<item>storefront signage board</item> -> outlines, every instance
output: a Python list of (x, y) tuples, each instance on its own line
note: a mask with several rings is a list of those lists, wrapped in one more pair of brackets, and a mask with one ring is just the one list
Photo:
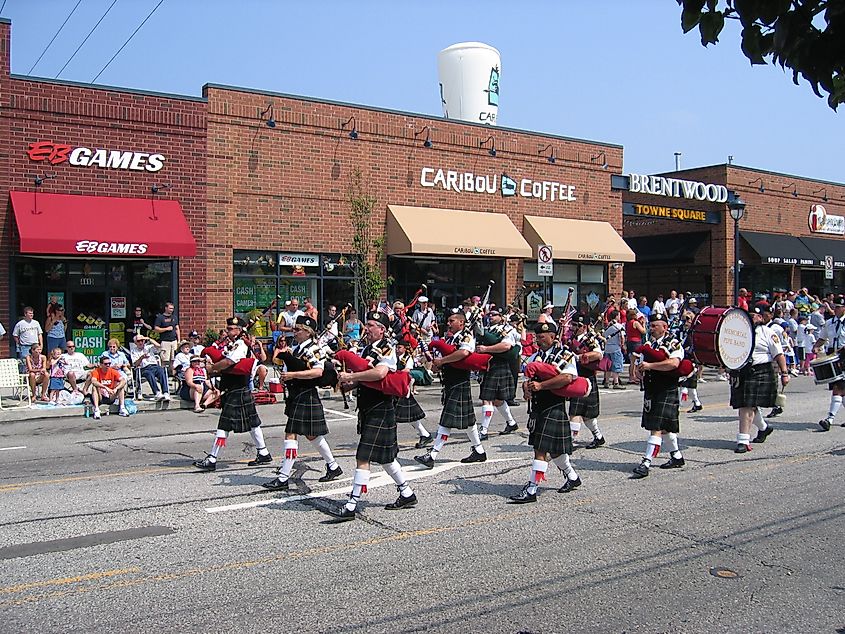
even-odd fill
[(703, 201), (725, 203), (728, 198), (728, 191), (726, 186), (666, 177), (640, 174), (629, 174), (629, 191), (635, 193), (642, 193), (654, 195)]
[(319, 255), (294, 253), (279, 253), (279, 261), (282, 266), (289, 266), (293, 265), (307, 267), (319, 267)]
[(43, 162), (53, 166), (65, 163), (79, 167), (97, 167), (107, 169), (116, 169), (136, 171), (157, 172), (162, 169), (166, 160), (165, 156), (159, 153), (153, 153), (95, 148), (77, 147), (68, 144), (49, 141), (37, 141), (29, 143), (27, 154), (32, 162)]
[(422, 167), (419, 182), (422, 187), (438, 188), (459, 193), (468, 193), (492, 195), (499, 193), (504, 197), (519, 197), (551, 202), (573, 202), (577, 200), (575, 186), (555, 181), (536, 180), (525, 178), (517, 179), (505, 174), (476, 174), (472, 172), (430, 167)]
[(704, 224), (719, 224), (721, 221), (721, 216), (719, 212), (686, 209), (668, 206), (631, 203), (623, 203), (623, 216), (646, 218), (665, 219), (687, 223)]
[(77, 352), (81, 352), (87, 356), (92, 363), (97, 363), (100, 356), (106, 349), (107, 336), (107, 331), (102, 328), (87, 327), (82, 329), (73, 329), (72, 333)]
[(126, 317), (126, 297), (111, 297), (110, 306), (110, 315), (111, 319), (122, 319)]
[(819, 203), (811, 206), (808, 218), (808, 224), (811, 231), (815, 233), (819, 233), (835, 235), (845, 235), (845, 216), (841, 216), (828, 214), (825, 207)]

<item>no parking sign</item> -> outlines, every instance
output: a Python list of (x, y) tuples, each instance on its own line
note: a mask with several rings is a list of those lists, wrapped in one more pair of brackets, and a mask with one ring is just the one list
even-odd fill
[(543, 276), (553, 276), (553, 250), (551, 245), (538, 245), (538, 259), (537, 259), (538, 275)]

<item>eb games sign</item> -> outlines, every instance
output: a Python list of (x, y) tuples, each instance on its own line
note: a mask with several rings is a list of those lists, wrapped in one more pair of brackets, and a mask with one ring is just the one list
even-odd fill
[(153, 153), (117, 150), (99, 148), (77, 147), (67, 144), (50, 141), (37, 141), (29, 144), (27, 154), (30, 160), (36, 162), (44, 162), (54, 166), (64, 163), (80, 167), (96, 167), (104, 169), (113, 169), (135, 171), (156, 172), (162, 169), (166, 160), (165, 156), (159, 153)]

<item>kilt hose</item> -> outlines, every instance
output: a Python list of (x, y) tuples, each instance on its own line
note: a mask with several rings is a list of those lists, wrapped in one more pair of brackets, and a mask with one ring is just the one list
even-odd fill
[(677, 387), (673, 386), (661, 390), (645, 391), (641, 427), (650, 431), (659, 431), (673, 433), (679, 433), (679, 396)]
[(358, 429), (360, 437), (356, 453), (356, 460), (385, 465), (391, 463), (397, 458), (399, 450), (397, 436), (397, 427), (393, 400), (386, 400), (368, 408), (359, 410), (358, 415)]
[(690, 376), (680, 380), (678, 384), (680, 388), (697, 389), (697, 385), (698, 381), (697, 372), (698, 366), (694, 366), (696, 367), (696, 371)]
[(285, 429), (285, 434), (294, 434), (308, 436), (317, 436), (329, 434), (322, 403), (319, 398), (316, 386), (294, 394), (289, 393), (285, 406), (285, 413), (287, 417), (287, 423)]
[(413, 395), (403, 398), (397, 399), (395, 407), (395, 417), (397, 423), (410, 423), (425, 418), (425, 413)]
[(261, 425), (261, 421), (256, 409), (254, 397), (248, 387), (225, 390), (221, 397), (221, 412), (218, 424), (218, 429), (229, 432), (239, 433), (248, 432), (253, 428)]
[(591, 377), (584, 377), (590, 381), (591, 387), (591, 393), (585, 397), (569, 399), (569, 417), (580, 416), (586, 419), (598, 418), (600, 414), (600, 407), (599, 390), (596, 376), (594, 373)]
[(565, 401), (561, 401), (551, 405), (545, 404), (541, 405), (534, 403), (528, 421), (529, 437), (528, 444), (533, 447), (536, 451), (547, 452), (554, 458), (565, 453), (571, 455), (573, 450), (571, 430), (566, 411)]
[(476, 417), (470, 387), (470, 381), (466, 380), (452, 385), (444, 385), (441, 394), (441, 402), (443, 407), (440, 418), (439, 425), (450, 429), (467, 429), (476, 424)]
[(743, 407), (774, 407), (777, 395), (777, 385), (773, 366), (769, 361), (745, 368), (736, 373), (732, 372), (730, 376), (731, 382), (730, 406), (736, 409)]
[(510, 365), (508, 363), (499, 361), (494, 357), (490, 362), (489, 369), (484, 375), (481, 385), (479, 398), (484, 401), (504, 400), (505, 401), (515, 399), (516, 386)]

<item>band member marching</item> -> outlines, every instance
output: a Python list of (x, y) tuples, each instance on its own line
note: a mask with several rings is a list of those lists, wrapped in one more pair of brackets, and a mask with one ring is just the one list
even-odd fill
[(578, 375), (588, 379), (591, 384), (591, 391), (586, 397), (570, 399), (569, 406), (570, 426), (573, 438), (577, 436), (583, 422), (593, 434), (593, 441), (584, 447), (588, 449), (594, 449), (603, 446), (606, 442), (601, 430), (598, 425), (598, 418), (600, 414), (600, 402), (596, 371), (598, 363), (603, 358), (603, 352), (597, 338), (590, 328), (587, 319), (581, 315), (572, 318), (572, 325), (575, 329), (575, 333), (569, 344), (571, 351), (577, 355), (577, 363)]
[[(826, 321), (818, 339), (817, 345), (824, 345), (828, 354), (838, 353), (842, 356), (841, 352), (845, 344), (845, 299), (841, 298), (834, 299), (834, 317)], [(819, 421), (819, 424), (824, 431), (829, 431), (842, 405), (845, 394), (845, 381), (835, 381), (829, 384), (829, 388), (832, 392), (831, 395), (828, 415)], [(841, 425), (845, 428), (845, 422)]]
[[(398, 399), (395, 406), (396, 424), (409, 423), (415, 426), (419, 437), (416, 448), (422, 448), (433, 442), (433, 438), (421, 421), (426, 416), (413, 394)], [(401, 339), (396, 343), (397, 371), (404, 372), (410, 372), (414, 367), (414, 361), (409, 342), (405, 339)]]
[(327, 363), (332, 363), (326, 358), (323, 347), (316, 340), (316, 322), (310, 317), (301, 315), (296, 318), (293, 328), (293, 346), (290, 351), (281, 354), (287, 370), (281, 374), (280, 380), (286, 384), (288, 395), (285, 401), (285, 413), (287, 417), (284, 446), (284, 458), (275, 478), (262, 484), (264, 488), (274, 491), (288, 491), (292, 471), (298, 455), (298, 435), (304, 435), (312, 443), (326, 463), (326, 474), (319, 478), (319, 482), (328, 482), (338, 478), (344, 473), (334, 458), (325, 436), (329, 432), (322, 403), (318, 394), (318, 386)]
[[(680, 380), (678, 385), (681, 390), (681, 400), (686, 400), (684, 394), (688, 395), (692, 403), (692, 407), (686, 413), (695, 413), (704, 409), (697, 391), (698, 377), (701, 370), (701, 366), (697, 366), (695, 372)], [(681, 342), (687, 358), (691, 358), (692, 338), (690, 334), (695, 315), (689, 311), (684, 311), (681, 319), (678, 324), (677, 329), (672, 331), (672, 334)]]
[(644, 345), (648, 345), (655, 350), (662, 350), (668, 357), (660, 361), (640, 362), (635, 366), (635, 376), (640, 380), (644, 390), (644, 396), (641, 426), (650, 432), (645, 453), (641, 463), (633, 471), (632, 479), (638, 479), (647, 477), (652, 462), (660, 452), (664, 434), (666, 435), (670, 460), (660, 466), (661, 470), (684, 467), (685, 462), (678, 445), (679, 419), (679, 408), (678, 379), (674, 373), (684, 356), (684, 352), (678, 340), (668, 332), (668, 317), (662, 313), (653, 313), (649, 320), (650, 337)]
[(557, 491), (567, 493), (582, 485), (581, 481), (570, 460), (572, 452), (572, 435), (566, 412), (566, 400), (550, 391), (567, 385), (578, 376), (574, 354), (556, 342), (557, 327), (552, 321), (536, 324), (534, 330), (540, 350), (530, 360), (552, 364), (558, 369), (558, 375), (543, 381), (527, 380), (523, 386), (526, 398), (530, 399), (531, 411), (528, 424), (530, 433), (528, 443), (534, 450), (530, 479), (519, 494), (512, 496), (509, 503), (520, 504), (536, 502), (539, 483), (543, 481), (548, 467), (548, 456), (552, 459), (564, 475), (566, 483)]
[(242, 336), (246, 323), (238, 317), (232, 317), (226, 320), (226, 335), (228, 343), (222, 350), (219, 360), (213, 362), (208, 369), (209, 376), (220, 375), (221, 411), (217, 429), (211, 451), (205, 458), (194, 461), (193, 465), (203, 471), (215, 471), (219, 455), (225, 445), (229, 433), (250, 432), (257, 451), (257, 457), (249, 462), (249, 466), (257, 466), (272, 462), (272, 457), (266, 447), (254, 398), (249, 386), (250, 371), (240, 372), (236, 365), (250, 356), (249, 346)]
[[(765, 313), (770, 311), (768, 305), (757, 305), (749, 309), (755, 328), (755, 341), (750, 364), (741, 369), (730, 373), (731, 387), (730, 406), (738, 410), (739, 428), (735, 453), (745, 453), (751, 449), (749, 442), (763, 443), (774, 429), (762, 418), (761, 407), (775, 407), (777, 394), (777, 384), (772, 363), (776, 363), (780, 369), (781, 384), (786, 387), (790, 378), (787, 368), (780, 337), (769, 327), (765, 324)], [(758, 428), (756, 436), (752, 441), (750, 436), (752, 425)]]
[(490, 326), (481, 338), (491, 341), (498, 339), (497, 343), (476, 346), (476, 352), (492, 355), (488, 370), (481, 381), (480, 396), (482, 407), (481, 440), (486, 440), (489, 427), (495, 407), (505, 419), (505, 426), (501, 434), (508, 434), (517, 430), (518, 426), (514, 420), (507, 401), (514, 401), (516, 385), (511, 368), (511, 357), (514, 353), (518, 357), (521, 344), (519, 335), (515, 328), (505, 321), (497, 309), (489, 310)]
[(470, 455), (462, 459), (462, 463), (484, 462), (488, 459), (480, 439), (470, 386), (470, 371), (455, 368), (450, 365), (465, 358), (475, 350), (475, 338), (466, 328), (466, 315), (459, 309), (448, 316), (445, 342), (455, 347), (455, 351), (443, 357), (434, 359), (433, 366), (435, 371), (440, 370), (442, 374), (443, 392), (441, 399), (443, 404), (437, 434), (433, 445), (427, 453), (413, 458), (419, 463), (430, 469), (434, 467), (435, 461), (446, 442), (452, 430), (465, 430), (472, 446)]
[(373, 310), (367, 314), (365, 327), (368, 343), (361, 352), (361, 357), (370, 361), (370, 368), (361, 372), (339, 372), (339, 380), (345, 385), (357, 384), (358, 422), (360, 437), (356, 453), (357, 466), (349, 499), (341, 511), (336, 514), (338, 519), (344, 521), (354, 519), (356, 508), (362, 494), (366, 493), (370, 477), (370, 466), (372, 462), (380, 464), (397, 485), (399, 496), (395, 501), (385, 506), (386, 510), (397, 510), (417, 505), (417, 497), (406, 480), (400, 464), (397, 459), (398, 451), (397, 431), (393, 397), (361, 383), (379, 381), (397, 368), (397, 359), (394, 347), (384, 336), (390, 325), (387, 315)]

